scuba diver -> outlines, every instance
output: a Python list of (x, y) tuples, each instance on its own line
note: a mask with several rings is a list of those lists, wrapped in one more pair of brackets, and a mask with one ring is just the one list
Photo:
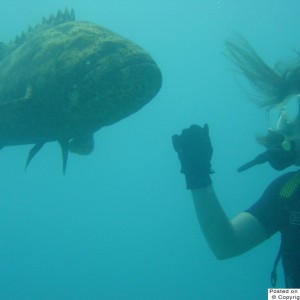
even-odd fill
[[(214, 190), (211, 177), (213, 173), (211, 166), (211, 161), (213, 150), (209, 135), (209, 129), (207, 123), (203, 127), (195, 125), (183, 130), (181, 134), (172, 136), (173, 146), (178, 155), (181, 166), (181, 171), (185, 176), (187, 189), (191, 191), (198, 220), (205, 238), (210, 248), (217, 258), (221, 260), (226, 259), (242, 254), (263, 242), (277, 232), (281, 232), (281, 243), (271, 276), (271, 285), (276, 286), (276, 267), (281, 257), (283, 266), (286, 284), (286, 288), (300, 288), (300, 170), (292, 171), (280, 176), (270, 184), (257, 202), (249, 208), (230, 220), (227, 216), (219, 202)], [(300, 63), (286, 64), (284, 68), (270, 68), (244, 39), (241, 38), (235, 41), (226, 41), (228, 57), (235, 65), (240, 73), (247, 78), (257, 91), (264, 97), (254, 100), (259, 105), (266, 108), (270, 126), (266, 135), (257, 137), (258, 142), (266, 147), (266, 151), (259, 155), (253, 160), (239, 168), (239, 173), (258, 164), (268, 162), (275, 170), (283, 170), (291, 165), (300, 166)]]

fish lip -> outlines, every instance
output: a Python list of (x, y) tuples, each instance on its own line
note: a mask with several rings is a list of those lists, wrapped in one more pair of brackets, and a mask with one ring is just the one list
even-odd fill
[[(142, 54), (138, 55), (133, 56), (135, 57), (130, 57), (126, 60), (113, 68), (107, 70), (108, 73), (121, 71), (123, 69), (136, 66), (147, 65), (152, 65), (157, 67), (157, 65), (155, 62), (149, 55), (145, 54)], [(98, 65), (95, 67), (97, 68), (100, 66)], [(100, 67), (101, 69), (101, 64)]]
[(145, 60), (146, 59), (141, 60), (133, 59), (123, 64), (104, 73), (99, 76), (99, 80), (103, 79), (113, 80), (118, 78), (120, 80), (126, 79), (126, 75), (133, 79), (139, 81), (143, 81), (147, 73), (149, 77), (148, 82), (153, 84), (157, 86), (157, 93), (160, 89), (162, 84), (162, 74), (159, 68), (155, 62), (151, 59)]
[(148, 69), (157, 69), (157, 76), (161, 82), (160, 87), (162, 83), (162, 74), (158, 66), (154, 60), (150, 56), (146, 54), (136, 56), (133, 59), (132, 57), (121, 63), (112, 68), (107, 68), (106, 70), (102, 70), (102, 66), (101, 63), (98, 63), (81, 77), (82, 81), (92, 79), (103, 84), (104, 80), (111, 79), (115, 76), (116, 77), (126, 70), (128, 70), (145, 66), (145, 70)]
[(111, 67), (111, 63), (106, 63), (102, 59), (92, 58), (88, 58), (83, 62), (79, 63), (77, 67), (74, 71), (75, 76), (72, 78), (70, 83), (74, 86), (76, 86), (89, 78), (96, 78), (99, 80), (108, 76), (111, 76), (118, 73), (127, 68), (138, 66), (146, 65), (150, 65), (158, 67), (154, 60), (146, 53), (139, 53), (132, 56), (127, 57), (125, 60), (118, 62), (119, 58), (117, 57), (112, 59), (113, 67)]

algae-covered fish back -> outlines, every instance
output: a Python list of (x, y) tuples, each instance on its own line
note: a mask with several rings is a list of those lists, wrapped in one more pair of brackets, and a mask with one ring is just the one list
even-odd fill
[(4, 56), (0, 61), (0, 146), (28, 144), (35, 144), (34, 150), (30, 153), (28, 163), (44, 143), (51, 141), (57, 141), (62, 145), (65, 165), (68, 151), (76, 152), (80, 154), (89, 154), (93, 149), (93, 133), (102, 127), (116, 122), (139, 110), (155, 96), (161, 87), (162, 81), (161, 73), (157, 65), (148, 53), (134, 43), (101, 26), (87, 22), (75, 21), (74, 13), (66, 10), (64, 13), (60, 12), (54, 17), (44, 19), (43, 23), (7, 45), (2, 45)]

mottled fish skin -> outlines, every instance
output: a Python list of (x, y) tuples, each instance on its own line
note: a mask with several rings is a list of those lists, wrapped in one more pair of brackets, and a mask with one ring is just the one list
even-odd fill
[[(0, 44), (0, 147), (16, 145), (31, 144), (35, 145), (29, 155), (27, 165), (38, 151), (46, 142), (57, 141), (63, 146), (64, 160), (67, 160), (68, 144), (77, 139), (83, 141), (104, 126), (115, 123), (136, 112), (156, 96), (161, 87), (162, 77), (160, 70), (150, 55), (139, 46), (132, 42), (101, 26), (87, 22), (76, 21), (74, 11), (67, 10), (47, 19), (43, 19), (42, 23), (24, 33), (8, 44)], [(72, 143), (72, 152), (84, 154), (82, 150), (75, 151), (77, 144), (84, 150), (82, 143)]]

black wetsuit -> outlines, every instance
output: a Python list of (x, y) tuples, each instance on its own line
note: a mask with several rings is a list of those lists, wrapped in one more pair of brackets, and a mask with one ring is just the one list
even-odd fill
[(290, 172), (279, 177), (270, 184), (260, 199), (251, 207), (247, 211), (258, 219), (262, 223), (266, 230), (269, 237), (278, 231), (281, 232), (281, 245), (282, 261), (285, 274), (286, 283), (286, 287), (291, 288), (300, 288), (300, 170), (295, 172)]

